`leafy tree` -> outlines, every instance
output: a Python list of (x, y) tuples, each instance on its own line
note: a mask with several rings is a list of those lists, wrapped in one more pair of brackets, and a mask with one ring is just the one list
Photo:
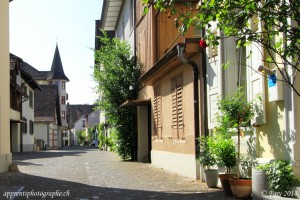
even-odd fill
[[(237, 47), (245, 46), (252, 43), (257, 46), (264, 47), (268, 55), (263, 58), (268, 65), (275, 65), (283, 77), (283, 81), (294, 90), (294, 92), (300, 97), (300, 88), (295, 85), (296, 74), (300, 72), (299, 64), (300, 60), (298, 54), (300, 50), (300, 29), (298, 25), (300, 24), (300, 0), (207, 0), (200, 0), (198, 4), (189, 2), (184, 2), (188, 9), (176, 9), (175, 4), (176, 0), (142, 0), (146, 14), (152, 5), (160, 11), (164, 11), (176, 16), (175, 24), (183, 34), (192, 26), (197, 27), (201, 29), (205, 28), (206, 34), (200, 45), (204, 47), (208, 44), (215, 45), (219, 45), (220, 41), (223, 37), (214, 33), (215, 29), (212, 25), (212, 21), (216, 23), (217, 28), (223, 31), (225, 37), (234, 36), (237, 41)], [(251, 27), (250, 21), (257, 24), (260, 19), (263, 27), (259, 31)]]
[(134, 110), (122, 107), (122, 103), (129, 99), (136, 99), (138, 92), (138, 80), (140, 76), (140, 68), (139, 64), (134, 57), (131, 56), (130, 52), (131, 52), (129, 44), (117, 38), (108, 38), (106, 33), (102, 31), (103, 36), (98, 37), (102, 44), (101, 48), (99, 50), (95, 50), (95, 56), (96, 64), (94, 70), (94, 79), (97, 85), (97, 89), (102, 98), (98, 102), (101, 110), (104, 110), (109, 118), (110, 124), (116, 128), (116, 133), (117, 137), (116, 144), (118, 154), (124, 159), (133, 158), (135, 141), (134, 135), (135, 129), (135, 115)]
[(104, 123), (100, 123), (98, 126), (98, 134), (99, 146), (98, 144), (99, 149), (102, 149), (104, 144)]
[(85, 145), (86, 138), (85, 133), (86, 135), (85, 130), (80, 130), (82, 131), (77, 131), (76, 133), (77, 139), (77, 143), (80, 145)]

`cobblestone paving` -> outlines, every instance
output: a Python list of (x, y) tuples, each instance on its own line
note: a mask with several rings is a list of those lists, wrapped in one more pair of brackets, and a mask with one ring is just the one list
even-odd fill
[[(60, 199), (91, 200), (95, 199), (112, 200), (118, 199), (131, 200), (135, 199), (142, 200), (147, 199), (152, 200), (171, 199), (173, 200), (180, 199), (209, 199), (228, 200), (233, 198), (225, 197), (221, 189), (211, 189), (206, 187), (205, 183), (177, 175), (149, 164), (134, 162), (120, 160), (114, 153), (100, 151), (96, 149), (79, 147), (66, 148), (68, 149), (36, 152), (31, 152), (17, 153), (13, 154), (13, 160), (18, 166), (21, 172), (10, 172), (0, 173), (0, 199), (6, 199), (7, 192), (12, 191), (23, 191), (17, 194), (21, 196), (11, 198), (17, 200), (22, 199)], [(49, 192), (45, 198), (42, 196)], [(66, 197), (57, 196), (61, 194)], [(28, 194), (28, 197), (23, 195)]]

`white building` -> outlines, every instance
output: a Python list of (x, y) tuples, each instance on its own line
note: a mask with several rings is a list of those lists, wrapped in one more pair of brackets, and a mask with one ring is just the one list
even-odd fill
[[(59, 113), (57, 115), (57, 120), (50, 120), (55, 123), (54, 127), (52, 127), (50, 132), (41, 132), (40, 124), (37, 123), (46, 123), (47, 126), (47, 120), (43, 122), (41, 121), (34, 124), (38, 126), (36, 129), (38, 135), (40, 136), (35, 139), (43, 139), (46, 144), (46, 142), (44, 139), (48, 138), (47, 144), (51, 147), (55, 148), (58, 147), (62, 147), (64, 144), (63, 139), (68, 133), (68, 126), (66, 117), (67, 113), (67, 105), (68, 95), (66, 91), (66, 83), (70, 81), (65, 74), (64, 71), (59, 51), (57, 44), (56, 46), (54, 56), (50, 71), (40, 71), (36, 69), (28, 64), (26, 65), (22, 65), (22, 68), (29, 74), (41, 85), (51, 85), (56, 86), (58, 98), (58, 103), (56, 98), (52, 99), (52, 104), (58, 105), (59, 109)], [(37, 107), (46, 103), (41, 101), (36, 101)], [(50, 99), (46, 99), (43, 101), (50, 101)], [(50, 142), (53, 140), (55, 142)], [(40, 135), (44, 135), (43, 137)]]

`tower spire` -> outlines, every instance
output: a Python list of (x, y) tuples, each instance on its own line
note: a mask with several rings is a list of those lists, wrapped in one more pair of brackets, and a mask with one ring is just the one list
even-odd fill
[(56, 42), (56, 46), (55, 51), (51, 68), (50, 72), (48, 74), (47, 79), (50, 80), (64, 80), (69, 81), (69, 80), (65, 74), (64, 71), (60, 55), (58, 47), (58, 45)]

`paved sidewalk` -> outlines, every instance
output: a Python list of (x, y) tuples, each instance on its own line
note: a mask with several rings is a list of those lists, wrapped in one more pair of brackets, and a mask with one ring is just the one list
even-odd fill
[[(46, 195), (44, 199), (63, 199), (90, 200), (95, 199), (116, 200), (114, 199), (130, 200), (134, 199), (141, 200), (147, 199), (152, 200), (171, 199), (173, 200), (180, 199), (228, 200), (234, 198), (225, 197), (223, 193), (220, 189), (213, 189), (207, 188), (205, 183), (198, 181), (194, 181), (188, 178), (177, 175), (153, 166), (149, 164), (134, 162), (120, 160), (114, 153), (100, 151), (96, 149), (79, 147), (73, 147), (62, 150), (34, 152), (14, 153), (13, 158), (14, 162), (18, 165), (20, 172), (10, 172), (0, 173), (0, 199), (6, 199), (7, 192), (22, 191), (17, 194), (22, 196), (11, 198), (17, 200), (22, 199), (43, 199), (43, 194)], [(65, 197), (59, 196), (60, 195), (65, 195)]]

